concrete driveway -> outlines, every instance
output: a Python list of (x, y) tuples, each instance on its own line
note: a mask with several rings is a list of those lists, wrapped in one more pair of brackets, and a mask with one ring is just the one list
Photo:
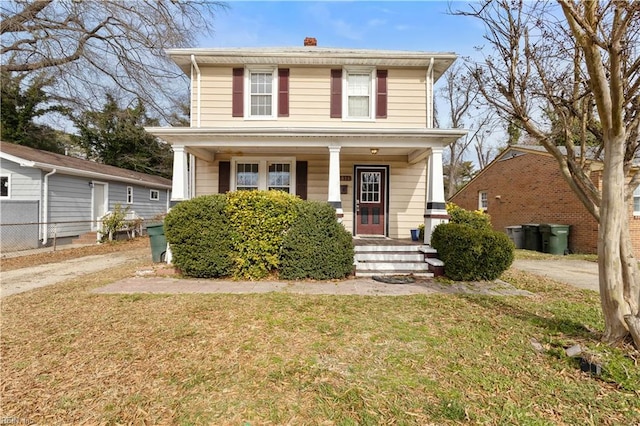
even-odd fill
[(515, 260), (512, 266), (512, 268), (542, 276), (580, 288), (587, 289), (599, 292), (598, 269), (598, 264), (594, 262), (561, 258), (550, 260)]

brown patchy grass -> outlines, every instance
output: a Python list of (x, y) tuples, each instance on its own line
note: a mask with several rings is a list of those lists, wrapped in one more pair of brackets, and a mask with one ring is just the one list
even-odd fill
[[(535, 298), (446, 295), (391, 297), (289, 295), (280, 293), (257, 295), (97, 295), (89, 290), (128, 276), (143, 264), (87, 276), (67, 283), (9, 297), (2, 302), (1, 383), (2, 397), (1, 418), (25, 419), (43, 424), (252, 424), (440, 424), (634, 424), (640, 422), (640, 385), (631, 371), (628, 384), (621, 385), (581, 373), (574, 360), (561, 356), (562, 346), (577, 342), (597, 347), (597, 333), (602, 327), (597, 295), (512, 270), (502, 278), (537, 294)], [(532, 350), (529, 341), (533, 336), (548, 348), (543, 355)]]
[(131, 240), (121, 241), (117, 241), (81, 247), (67, 248), (63, 246), (59, 247), (56, 251), (44, 252), (28, 255), (12, 257), (6, 257), (0, 258), (0, 270), (6, 271), (44, 264), (59, 262), (86, 256), (112, 253), (127, 250), (134, 250), (149, 247), (149, 237), (140, 237)]

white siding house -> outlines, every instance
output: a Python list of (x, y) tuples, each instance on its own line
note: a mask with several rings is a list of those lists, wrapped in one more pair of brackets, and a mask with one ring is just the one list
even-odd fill
[(172, 200), (181, 201), (200, 195), (255, 188), (284, 190), (306, 199), (326, 201), (334, 206), (345, 227), (355, 236), (375, 236), (385, 238), (409, 238), (411, 229), (425, 223), (425, 243), (429, 242), (432, 228), (447, 219), (442, 177), (442, 153), (445, 147), (465, 134), (466, 130), (434, 128), (434, 84), (457, 58), (454, 53), (445, 53), (321, 48), (312, 43), (301, 48), (171, 49), (167, 53), (191, 79), (191, 127), (153, 127), (146, 130), (171, 144), (174, 154)]

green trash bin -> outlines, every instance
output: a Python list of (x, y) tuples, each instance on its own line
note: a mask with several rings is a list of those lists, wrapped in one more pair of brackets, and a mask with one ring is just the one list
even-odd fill
[(524, 233), (524, 248), (528, 250), (541, 251), (542, 247), (539, 229), (539, 224), (529, 223), (531, 224), (523, 224), (522, 229)]
[(568, 247), (569, 225), (551, 224), (541, 224), (539, 228), (542, 241), (542, 252), (558, 255), (563, 255), (568, 254), (569, 251)]
[(150, 242), (152, 254), (152, 258), (153, 262), (158, 263), (163, 261), (166, 253), (167, 247), (167, 242), (165, 237), (163, 224), (156, 225), (151, 225), (147, 226), (147, 232), (150, 238)]

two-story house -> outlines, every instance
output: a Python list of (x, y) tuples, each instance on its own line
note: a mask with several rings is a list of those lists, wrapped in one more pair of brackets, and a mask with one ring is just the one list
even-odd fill
[(345, 227), (355, 235), (409, 239), (411, 229), (426, 223), (425, 242), (429, 242), (432, 228), (446, 218), (442, 170), (442, 152), (445, 147), (465, 134), (465, 130), (434, 128), (434, 84), (457, 58), (454, 53), (318, 48), (314, 39), (307, 38), (302, 48), (243, 48), (171, 49), (166, 52), (191, 79), (191, 127), (157, 127), (146, 129), (170, 144), (174, 153), (172, 200), (178, 201), (201, 195), (248, 189), (283, 190), (307, 199), (327, 201), (334, 206)]

